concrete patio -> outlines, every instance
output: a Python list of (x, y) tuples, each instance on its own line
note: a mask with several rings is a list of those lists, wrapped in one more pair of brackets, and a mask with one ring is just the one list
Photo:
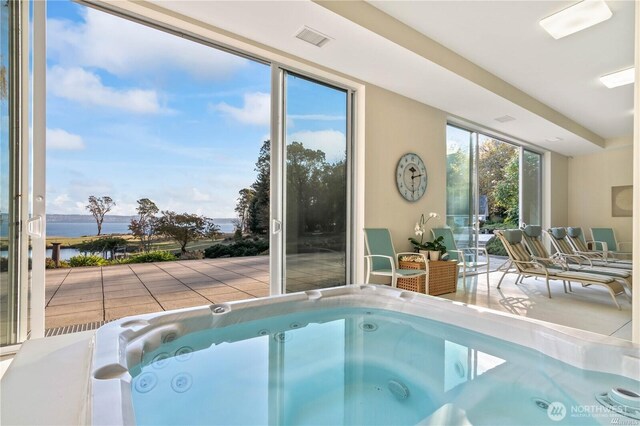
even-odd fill
[(172, 262), (47, 270), (46, 277), (46, 292), (45, 325), (47, 329), (87, 323), (109, 321), (126, 316), (265, 296), (269, 295), (269, 256), (254, 257), (194, 260)]

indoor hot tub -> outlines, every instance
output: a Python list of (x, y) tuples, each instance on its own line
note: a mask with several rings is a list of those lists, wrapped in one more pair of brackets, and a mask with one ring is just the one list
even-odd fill
[(355, 425), (432, 424), (538, 425), (543, 424), (632, 424), (640, 419), (640, 360), (637, 347), (629, 342), (405, 291), (379, 286), (350, 286), (131, 317), (102, 326), (96, 334), (87, 414), (93, 424), (114, 425), (210, 424), (214, 425), (257, 424), (351, 424)]

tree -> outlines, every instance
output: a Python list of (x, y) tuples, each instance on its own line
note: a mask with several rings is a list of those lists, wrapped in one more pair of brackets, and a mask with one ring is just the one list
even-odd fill
[(248, 228), (248, 224), (250, 212), (250, 208), (252, 201), (256, 195), (256, 191), (252, 188), (244, 188), (239, 191), (239, 197), (236, 204), (235, 210), (238, 215), (237, 223), (235, 223), (236, 227), (242, 232), (245, 232)]
[(519, 156), (514, 156), (504, 168), (504, 178), (496, 184), (494, 192), (495, 194), (496, 206), (504, 209), (506, 215), (505, 222), (510, 224), (517, 225), (519, 221)]
[(480, 195), (486, 195), (489, 212), (489, 217), (504, 219), (512, 223), (518, 223), (518, 194), (519, 178), (518, 174), (519, 164), (519, 149), (509, 144), (493, 139), (488, 139), (479, 144), (478, 183)]
[(248, 220), (247, 227), (250, 232), (256, 234), (265, 234), (269, 231), (270, 205), (270, 140), (265, 140), (261, 148), (255, 169), (257, 173), (256, 181), (252, 184), (251, 188), (255, 193), (249, 204), (248, 211)]
[(85, 208), (90, 211), (97, 223), (98, 230), (97, 235), (100, 236), (101, 234), (104, 217), (116, 204), (111, 197), (107, 196), (100, 197), (96, 197), (92, 195), (88, 199), (89, 203)]
[(170, 211), (161, 211), (162, 216), (157, 219), (156, 232), (172, 239), (179, 243), (181, 247), (181, 253), (186, 253), (186, 247), (189, 242), (210, 236), (215, 225), (212, 219), (206, 217), (193, 214), (184, 213), (180, 214)]
[(155, 216), (159, 211), (159, 209), (155, 203), (147, 198), (137, 200), (138, 206), (136, 210), (138, 213), (138, 217), (131, 220), (129, 228), (134, 236), (140, 239), (142, 248), (145, 252), (149, 252), (152, 238), (156, 231), (157, 218)]

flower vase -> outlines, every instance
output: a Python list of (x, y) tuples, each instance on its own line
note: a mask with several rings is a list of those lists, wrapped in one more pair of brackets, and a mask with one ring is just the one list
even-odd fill
[(429, 256), (430, 260), (434, 261), (438, 261), (440, 257), (440, 251), (429, 251)]

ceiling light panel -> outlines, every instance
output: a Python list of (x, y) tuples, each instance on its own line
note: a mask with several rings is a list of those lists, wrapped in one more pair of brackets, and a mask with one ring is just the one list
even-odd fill
[(514, 117), (507, 115), (503, 115), (505, 116), (498, 117), (493, 120), (495, 120), (502, 123), (511, 122), (509, 121), (514, 121), (515, 119)]
[(613, 73), (600, 77), (600, 81), (608, 88), (613, 88), (625, 85), (634, 83), (635, 77), (635, 68), (632, 67), (618, 72)]
[(313, 46), (321, 47), (327, 43), (331, 39), (329, 37), (309, 27), (304, 26), (295, 36), (295, 37), (306, 42), (315, 45)]
[(583, 0), (540, 21), (540, 25), (556, 40), (574, 33), (585, 29), (611, 18), (612, 12), (603, 0)]

